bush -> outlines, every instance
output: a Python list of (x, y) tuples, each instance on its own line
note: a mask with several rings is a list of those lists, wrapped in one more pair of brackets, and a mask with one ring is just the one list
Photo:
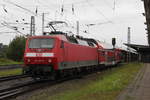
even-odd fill
[(22, 36), (18, 36), (14, 38), (10, 43), (7, 50), (7, 58), (11, 59), (15, 61), (21, 61), (23, 58), (25, 48), (25, 44), (26, 38)]

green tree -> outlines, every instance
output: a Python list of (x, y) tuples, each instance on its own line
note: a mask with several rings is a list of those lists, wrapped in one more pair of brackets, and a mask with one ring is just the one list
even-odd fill
[(25, 44), (26, 38), (22, 36), (18, 36), (14, 38), (10, 43), (7, 50), (7, 58), (11, 59), (15, 61), (21, 61), (23, 58), (25, 48)]
[(0, 58), (7, 58), (6, 51), (7, 53), (8, 46), (7, 45), (3, 45), (2, 49), (1, 47), (0, 50)]

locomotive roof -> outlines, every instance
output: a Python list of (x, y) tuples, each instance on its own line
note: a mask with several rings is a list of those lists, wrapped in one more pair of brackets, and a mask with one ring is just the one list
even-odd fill
[(94, 42), (96, 44), (97, 44), (96, 40), (95, 40), (91, 38), (83, 38), (82, 36), (76, 35), (74, 35), (70, 34), (72, 35), (59, 31), (54, 31), (50, 32), (44, 32), (44, 34), (50, 34), (48, 35), (34, 36), (29, 37), (32, 38), (36, 38), (40, 37), (38, 38), (47, 36), (48, 38), (48, 36), (51, 37), (52, 36), (60, 38), (67, 37), (65, 38), (70, 38), (79, 39), (87, 41)]
[(60, 34), (56, 35), (46, 35), (36, 36), (32, 36), (28, 38), (42, 38), (55, 37), (59, 38), (61, 40), (67, 41), (66, 37), (63, 35), (58, 35)]
[(75, 44), (77, 42), (78, 45), (77, 39), (78, 41), (78, 39), (83, 40), (89, 42), (91, 42), (97, 45), (100, 45), (98, 46), (104, 49), (113, 49), (113, 46), (110, 44), (97, 40), (90, 38), (84, 38), (80, 36), (76, 35), (78, 36), (73, 35), (71, 36), (66, 35), (68, 34), (61, 32), (58, 31), (49, 33), (51, 35), (37, 36), (33, 36), (29, 38), (40, 38), (44, 37), (42, 38), (49, 37), (56, 37), (60, 39), (60, 40), (69, 41), (71, 40), (72, 43), (72, 39)]

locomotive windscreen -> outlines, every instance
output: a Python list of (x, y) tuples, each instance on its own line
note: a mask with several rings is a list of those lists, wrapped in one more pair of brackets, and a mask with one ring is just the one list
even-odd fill
[(49, 49), (54, 47), (54, 39), (50, 38), (34, 38), (30, 40), (29, 43), (29, 48), (49, 48)]

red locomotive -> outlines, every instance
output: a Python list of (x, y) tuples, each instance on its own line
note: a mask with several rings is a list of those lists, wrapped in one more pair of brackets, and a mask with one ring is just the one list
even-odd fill
[(108, 48), (104, 46), (104, 43), (98, 41), (93, 39), (83, 38), (78, 36), (76, 37), (72, 36), (68, 36), (65, 34), (60, 32), (54, 31), (56, 32), (51, 32), (51, 35), (47, 36), (48, 35), (42, 36), (32, 36), (27, 39), (25, 52), (24, 55), (24, 61), (25, 65), (23, 70), (25, 74), (29, 74), (33, 76), (34, 77), (46, 78), (60, 76), (68, 74), (76, 74), (87, 71), (87, 70), (100, 69), (103, 65), (107, 66), (114, 65), (122, 61), (121, 52), (121, 50), (119, 49)]

